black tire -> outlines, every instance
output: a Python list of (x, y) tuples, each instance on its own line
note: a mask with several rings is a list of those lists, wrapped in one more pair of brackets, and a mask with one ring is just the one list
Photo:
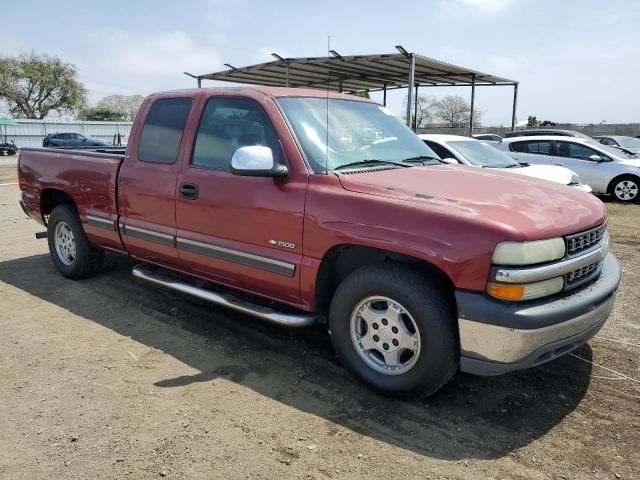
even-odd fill
[[(618, 201), (628, 203), (636, 202), (640, 200), (640, 178), (633, 175), (622, 175), (615, 178), (610, 182), (608, 190), (609, 194), (613, 196)], [(620, 189), (626, 187), (626, 190), (620, 192)]]
[[(382, 263), (362, 267), (354, 271), (343, 280), (337, 289), (331, 303), (329, 321), (332, 342), (340, 360), (355, 376), (377, 392), (387, 395), (405, 398), (422, 398), (435, 393), (450, 380), (459, 368), (459, 350), (454, 303), (450, 293), (412, 266), (389, 263)], [(420, 335), (420, 353), (414, 365), (405, 373), (393, 375), (381, 373), (368, 365), (359, 354), (351, 337), (351, 316), (356, 306), (363, 300), (373, 296), (384, 296), (400, 303), (413, 318)]]
[[(94, 276), (101, 270), (104, 259), (104, 251), (90, 243), (85, 233), (76, 210), (72, 205), (66, 204), (55, 206), (49, 217), (48, 228), (48, 244), (51, 258), (55, 266), (63, 277), (75, 280), (85, 279)], [(57, 253), (55, 241), (55, 236), (56, 226), (62, 222), (69, 226), (75, 242), (75, 256), (69, 265), (65, 264)]]

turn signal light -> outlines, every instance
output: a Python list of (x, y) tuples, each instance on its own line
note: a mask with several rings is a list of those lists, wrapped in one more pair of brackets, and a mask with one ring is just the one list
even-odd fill
[(520, 300), (524, 295), (525, 291), (525, 287), (522, 285), (507, 285), (503, 284), (489, 283), (487, 286), (487, 290), (488, 294), (495, 298), (512, 301), (516, 300)]

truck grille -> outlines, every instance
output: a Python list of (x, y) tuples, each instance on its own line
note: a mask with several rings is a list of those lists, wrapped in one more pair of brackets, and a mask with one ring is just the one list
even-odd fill
[(585, 283), (594, 278), (599, 274), (601, 262), (597, 262), (581, 268), (567, 274), (566, 277), (566, 288), (569, 289), (574, 288)]
[[(568, 258), (574, 257), (580, 254), (587, 252), (601, 243), (606, 233), (606, 224), (602, 224), (592, 229), (565, 237)], [(600, 274), (602, 262), (600, 261), (577, 269), (565, 275), (565, 290), (572, 289), (584, 284), (595, 278)]]
[(606, 225), (604, 224), (587, 231), (565, 237), (567, 249), (567, 255), (571, 257), (581, 253), (597, 245), (602, 239), (606, 230)]

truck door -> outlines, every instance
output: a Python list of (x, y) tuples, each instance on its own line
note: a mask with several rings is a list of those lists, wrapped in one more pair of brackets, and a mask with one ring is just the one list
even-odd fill
[(192, 142), (193, 148), (179, 175), (176, 207), (178, 252), (183, 266), (194, 273), (243, 290), (261, 293), (288, 303), (299, 303), (299, 272), (302, 255), (302, 235), (304, 206), (308, 177), (306, 173), (290, 171), (289, 178), (276, 179), (267, 177), (238, 176), (229, 172), (231, 156), (236, 149), (243, 146), (260, 145), (271, 147), (276, 161), (286, 164), (281, 141), (287, 131), (283, 121), (275, 126), (257, 100), (243, 97), (217, 97), (204, 98), (199, 123)]
[(173, 98), (159, 98), (146, 105), (141, 117), (144, 123), (132, 136), (129, 141), (137, 148), (129, 148), (119, 174), (119, 228), (127, 251), (132, 255), (152, 262), (169, 265), (178, 265), (178, 257), (175, 245), (176, 226), (175, 215), (175, 199), (177, 175), (181, 164), (178, 160), (183, 133), (192, 105), (192, 97), (182, 97)]

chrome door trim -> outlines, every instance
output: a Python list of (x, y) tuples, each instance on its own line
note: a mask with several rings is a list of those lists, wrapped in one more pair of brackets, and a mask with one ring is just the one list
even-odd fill
[(182, 237), (177, 237), (176, 243), (178, 248), (190, 252), (208, 256), (231, 262), (245, 265), (289, 277), (293, 277), (295, 270), (295, 264), (271, 258), (253, 254), (209, 243), (202, 242)]

